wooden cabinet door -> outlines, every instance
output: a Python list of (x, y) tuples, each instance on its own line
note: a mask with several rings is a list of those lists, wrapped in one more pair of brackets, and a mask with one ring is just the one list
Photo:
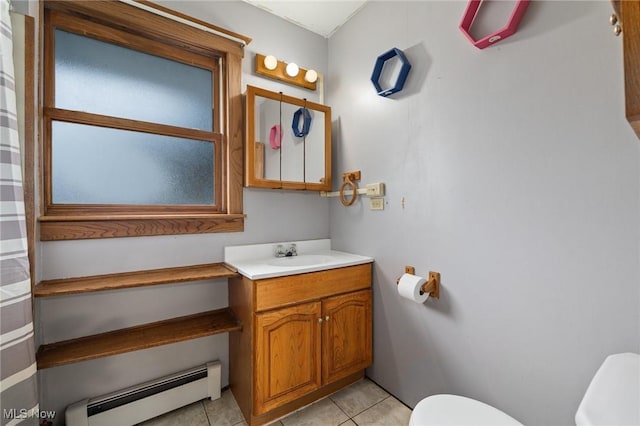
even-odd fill
[(321, 313), (321, 302), (313, 302), (256, 314), (255, 319), (256, 346), (255, 357), (255, 375), (254, 414), (258, 415), (296, 399), (320, 387), (321, 383), (321, 330), (322, 324), (319, 320)]
[(329, 383), (368, 367), (372, 362), (372, 300), (371, 289), (324, 299), (322, 306), (324, 319), (322, 328), (323, 350), (323, 383)]
[(623, 48), (625, 92), (626, 114), (627, 119), (638, 137), (640, 137), (640, 3), (637, 1), (620, 1), (621, 9)]

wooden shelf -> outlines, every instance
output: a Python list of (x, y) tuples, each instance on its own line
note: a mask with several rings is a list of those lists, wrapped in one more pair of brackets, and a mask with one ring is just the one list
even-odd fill
[(237, 272), (223, 263), (206, 264), (122, 273), (62, 279), (46, 280), (39, 283), (35, 286), (34, 297), (46, 297), (91, 292), (155, 285), (234, 277), (238, 276)]
[[(242, 326), (229, 308), (210, 311), (166, 320), (40, 346), (36, 356), (39, 369), (46, 368), (118, 354), (197, 338), (225, 332), (242, 330)], [(197, 265), (83, 277), (42, 281), (35, 287), (34, 296), (44, 297), (111, 290), (135, 287), (237, 277), (239, 273), (222, 263)]]
[(215, 310), (137, 326), (70, 340), (47, 344), (40, 346), (36, 355), (38, 369), (42, 369), (119, 354), (183, 341), (231, 331), (240, 331), (242, 326), (229, 307)]

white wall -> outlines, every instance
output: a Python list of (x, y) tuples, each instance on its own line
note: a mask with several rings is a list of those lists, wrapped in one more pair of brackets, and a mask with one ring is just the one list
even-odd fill
[[(223, 261), (223, 246), (284, 240), (328, 238), (328, 201), (313, 193), (256, 190), (244, 189), (245, 232), (239, 233), (107, 239), (39, 243), (39, 275), (44, 279), (97, 274)], [(228, 306), (226, 280), (219, 280), (185, 284), (133, 289), (37, 300), (37, 323), (40, 342), (48, 343), (119, 328)], [(219, 358), (223, 365), (223, 385), (228, 385), (228, 334), (204, 338), (40, 371), (40, 408), (59, 411), (57, 421), (62, 421), (66, 405), (88, 397), (96, 396)], [(181, 2), (162, 2), (167, 6), (255, 39), (246, 49), (243, 64), (243, 84), (251, 84), (318, 101), (318, 94), (258, 77), (253, 74), (255, 53), (272, 53), (287, 61), (294, 60), (306, 68), (313, 68), (326, 74), (327, 56), (327, 40), (242, 2)]]
[[(431, 393), (456, 393), (486, 401), (529, 425), (570, 424), (590, 378), (608, 353), (640, 350), (639, 177), (639, 141), (624, 118), (621, 39), (614, 36), (608, 23), (610, 2), (532, 2), (516, 35), (482, 51), (474, 48), (457, 28), (467, 2), (390, 2), (372, 1), (329, 40), (328, 102), (334, 110), (334, 177), (347, 170), (361, 169), (363, 183), (381, 181), (388, 184), (385, 211), (369, 211), (362, 201), (350, 208), (331, 202), (330, 233), (335, 248), (374, 257), (374, 364), (367, 374), (411, 407)], [(404, 50), (413, 65), (406, 89), (391, 99), (377, 96), (369, 79), (376, 57), (394, 46)], [(413, 265), (421, 276), (432, 270), (442, 272), (442, 296), (421, 306), (397, 297), (395, 280), (406, 265)]]

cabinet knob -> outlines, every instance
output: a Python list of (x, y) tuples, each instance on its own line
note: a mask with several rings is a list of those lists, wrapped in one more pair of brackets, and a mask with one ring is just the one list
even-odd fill
[(318, 318), (318, 323), (322, 323), (323, 321), (323, 319), (322, 318)]
[(325, 317), (325, 321), (329, 321), (330, 317), (328, 315)]
[(614, 31), (613, 29), (615, 35), (618, 36), (621, 34), (622, 30), (622, 28), (620, 24), (616, 24), (614, 27)]
[(609, 21), (612, 26), (618, 23), (618, 16), (615, 14), (611, 14)]

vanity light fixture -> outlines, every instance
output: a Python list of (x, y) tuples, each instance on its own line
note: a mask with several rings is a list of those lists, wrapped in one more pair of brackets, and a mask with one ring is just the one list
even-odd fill
[(299, 67), (297, 64), (293, 63), (289, 63), (286, 67), (286, 74), (290, 77), (296, 77), (299, 73)]
[(310, 83), (314, 83), (317, 81), (318, 77), (318, 73), (314, 70), (308, 70), (305, 74), (305, 78), (304, 76), (305, 81), (309, 82)]
[(276, 57), (272, 55), (268, 55), (264, 58), (263, 62), (266, 69), (270, 70), (274, 70), (277, 68), (278, 62)]
[(274, 55), (263, 55), (257, 53), (255, 59), (255, 70), (257, 74), (265, 76), (314, 91), (316, 90), (317, 81), (319, 76), (315, 70), (309, 70), (299, 67), (295, 62), (288, 63), (278, 60)]

